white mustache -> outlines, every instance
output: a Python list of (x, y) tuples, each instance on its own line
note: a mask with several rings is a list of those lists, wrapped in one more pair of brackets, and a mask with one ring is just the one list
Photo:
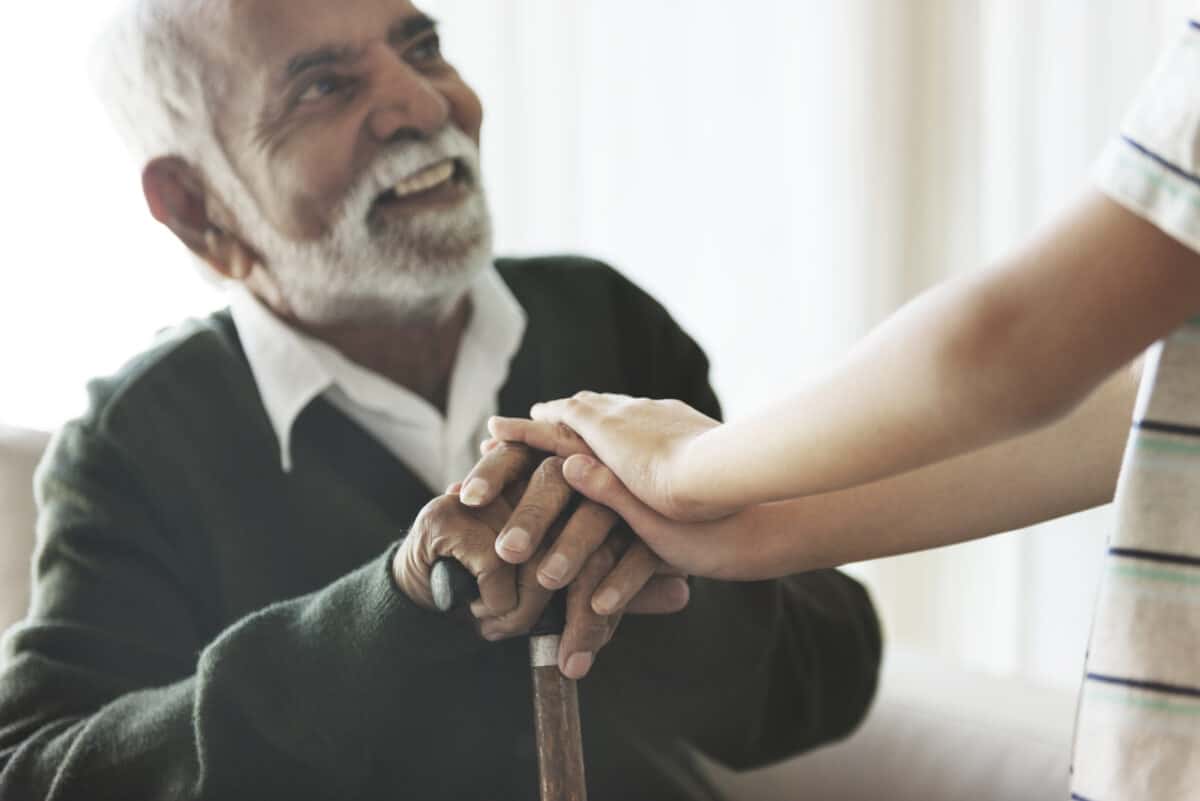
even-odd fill
[(427, 141), (418, 141), (396, 146), (379, 157), (360, 177), (347, 195), (344, 205), (344, 219), (359, 221), (364, 219), (379, 196), (407, 178), (436, 163), (450, 159), (458, 160), (470, 177), (478, 183), (479, 169), (479, 152), (474, 142), (456, 126), (448, 125)]

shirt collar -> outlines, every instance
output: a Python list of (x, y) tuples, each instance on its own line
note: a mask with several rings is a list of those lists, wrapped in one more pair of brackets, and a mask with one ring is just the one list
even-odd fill
[(292, 466), (290, 440), (293, 424), (303, 410), (333, 383), (332, 378), (313, 352), (314, 340), (289, 326), (267, 309), (250, 291), (240, 284), (230, 283), (230, 311), (265, 409), (279, 444), (282, 470), (289, 473)]
[[(291, 435), (296, 420), (313, 400), (335, 388), (353, 403), (368, 409), (376, 405), (371, 401), (383, 392), (407, 394), (427, 410), (420, 415), (426, 420), (436, 419), (440, 415), (419, 397), (381, 375), (358, 365), (324, 342), (299, 331), (278, 318), (241, 284), (230, 284), (230, 310), (264, 406), (279, 443), (281, 466), (286, 473), (292, 469)], [(469, 419), (473, 410), (465, 407), (488, 402), (477, 393), (461, 391), (481, 374), (494, 373), (491, 379), (497, 391), (507, 375), (508, 365), (520, 346), (527, 324), (526, 313), (493, 266), (488, 266), (470, 288), (472, 313), (462, 341), (451, 378), (447, 419), (454, 422)]]

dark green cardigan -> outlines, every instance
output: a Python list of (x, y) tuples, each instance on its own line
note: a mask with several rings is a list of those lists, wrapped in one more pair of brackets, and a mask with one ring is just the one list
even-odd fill
[[(8, 667), (0, 678), (0, 799), (59, 799), (534, 799), (536, 792), (526, 648), (521, 640), (492, 646), (478, 639), (467, 624), (422, 611), (392, 587), (384, 556), (432, 495), (397, 459), (327, 403), (318, 399), (300, 416), (293, 436), (294, 472), (282, 473), (276, 441), (228, 313), (185, 325), (113, 377), (92, 383), (90, 412), (61, 431), (38, 474), (39, 538), (33, 611), (7, 643)], [(592, 801), (711, 797), (680, 744), (685, 742), (735, 767), (759, 765), (849, 732), (864, 714), (875, 687), (881, 640), (869, 601), (857, 583), (832, 571), (779, 582), (736, 584), (696, 581), (689, 610), (671, 617), (628, 617), (580, 690)], [(681, 399), (717, 415), (703, 353), (654, 301), (606, 266), (577, 259), (503, 261), (499, 268), (529, 316), (529, 329), (500, 400), (503, 414), (525, 414), (532, 401), (590, 389)]]

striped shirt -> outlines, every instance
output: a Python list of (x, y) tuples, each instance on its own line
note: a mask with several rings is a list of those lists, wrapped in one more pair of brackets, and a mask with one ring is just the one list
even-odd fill
[[(1173, 333), (1149, 352), (1117, 491), (1117, 530), (1112, 537), (1094, 623), (1076, 733), (1071, 798), (1080, 801), (1179, 801), (1200, 799), (1200, 317)], [(1112, 198), (1193, 249), (1200, 252), (1200, 23), (1194, 23), (1162, 60), (1124, 124), (1121, 136), (1109, 146), (1098, 167), (1098, 186)]]

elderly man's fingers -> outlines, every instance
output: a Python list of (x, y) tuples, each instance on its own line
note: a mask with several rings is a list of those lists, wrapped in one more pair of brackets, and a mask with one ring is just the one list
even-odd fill
[(601, 615), (595, 612), (590, 603), (594, 590), (617, 563), (620, 538), (612, 537), (592, 554), (575, 580), (567, 589), (566, 624), (560, 644), (559, 657), (559, 667), (564, 676), (574, 679), (583, 678), (592, 668), (597, 654), (610, 640), (619, 621), (619, 615)]
[(501, 495), (506, 487), (512, 482), (525, 476), (533, 467), (541, 456), (525, 446), (517, 443), (501, 443), (484, 454), (462, 483), (461, 499), (463, 504), (470, 507), (485, 506)]
[(488, 609), (495, 613), (503, 614), (515, 607), (519, 599), (514, 587), (511, 566), (497, 566), (492, 569), (480, 569), (476, 576), (481, 599)]
[[(430, 573), (435, 562), (442, 557), (456, 559), (476, 578), (483, 603), (495, 614), (506, 613), (517, 606), (516, 570), (496, 556), (494, 545), (497, 528), (480, 519), (478, 513), (473, 513), (461, 506), (456, 496), (446, 495), (433, 500), (422, 510), (391, 565), (397, 585), (413, 600), (429, 609), (433, 607)], [(494, 514), (505, 511), (497, 508)]]
[(686, 608), (690, 599), (690, 588), (685, 578), (672, 575), (657, 575), (649, 581), (625, 607), (626, 612), (632, 614), (675, 614)]
[(526, 562), (540, 547), (547, 533), (570, 501), (574, 494), (562, 475), (562, 458), (550, 457), (542, 462), (535, 470), (521, 499), (496, 542), (496, 552), (508, 563), (519, 564)]
[(574, 580), (591, 554), (604, 543), (618, 518), (612, 510), (590, 501), (583, 501), (573, 513), (554, 543), (540, 563), (538, 574), (538, 582), (547, 589), (560, 589)]
[[(509, 486), (517, 488), (516, 493), (512, 495), (512, 500), (509, 499), (510, 491), (505, 492), (485, 506), (478, 508), (469, 509), (467, 513), (473, 515), (497, 532), (501, 531), (511, 516), (515, 502), (519, 499), (524, 487), (524, 482), (519, 481)], [(446, 496), (456, 498), (461, 505), (461, 481), (447, 488)]]
[(593, 595), (591, 603), (593, 610), (599, 615), (612, 615), (623, 611), (626, 606), (654, 576), (662, 564), (658, 556), (643, 542), (639, 540), (630, 545), (615, 568), (606, 576)]
[(493, 417), (488, 422), (489, 429), (495, 441), (507, 441), (523, 443), (533, 448), (563, 457), (579, 454), (594, 455), (587, 443), (573, 430), (564, 424), (550, 423), (515, 418)]
[(515, 509), (524, 495), (528, 486), (532, 474), (519, 478), (508, 485), (503, 491), (501, 495), (509, 505), (511, 509)]
[(495, 641), (521, 635), (527, 633), (539, 619), (554, 594), (537, 583), (535, 576), (535, 563), (531, 562), (518, 568), (518, 604), (514, 609), (502, 615), (480, 615), (480, 633), (486, 640)]

